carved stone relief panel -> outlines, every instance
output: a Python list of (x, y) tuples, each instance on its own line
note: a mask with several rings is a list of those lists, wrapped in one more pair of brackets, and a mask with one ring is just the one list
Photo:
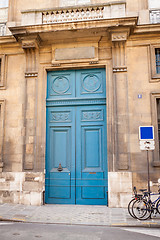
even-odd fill
[(127, 32), (124, 32), (120, 33), (112, 33), (111, 37), (112, 43), (112, 52), (113, 68), (113, 72), (123, 72), (127, 71), (126, 62), (126, 51), (125, 46), (128, 34)]
[(38, 73), (37, 67), (38, 51), (39, 44), (40, 40), (39, 38), (35, 38), (37, 39), (22, 40), (22, 48), (24, 49), (26, 57), (26, 68), (25, 77), (37, 77)]

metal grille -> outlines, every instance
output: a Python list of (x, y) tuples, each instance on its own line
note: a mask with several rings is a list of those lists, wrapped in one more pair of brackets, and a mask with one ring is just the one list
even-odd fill
[(156, 73), (159, 74), (160, 74), (160, 48), (156, 48), (155, 50), (156, 62)]
[(2, 36), (6, 35), (6, 24), (0, 24), (0, 36)]
[(160, 10), (151, 10), (150, 13), (150, 22), (151, 24), (155, 24), (160, 23)]

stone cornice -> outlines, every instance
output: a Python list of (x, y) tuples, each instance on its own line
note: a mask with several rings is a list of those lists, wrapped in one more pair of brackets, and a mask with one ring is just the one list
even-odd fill
[(147, 34), (151, 33), (155, 33), (160, 32), (160, 24), (147, 24), (145, 25), (140, 25), (136, 26), (136, 27), (133, 32), (135, 34), (144, 34), (148, 33)]
[(12, 43), (16, 43), (16, 41), (13, 35), (8, 35), (10, 36), (0, 36), (0, 44), (7, 44)]
[(126, 18), (109, 19), (97, 20), (82, 22), (63, 23), (53, 24), (46, 24), (27, 26), (23, 26), (11, 27), (9, 28), (13, 35), (17, 40), (22, 37), (34, 34), (46, 33), (50, 33), (53, 34), (59, 32), (66, 31), (79, 30), (99, 29), (104, 28), (108, 29), (120, 27), (125, 27), (134, 28), (137, 24), (138, 17), (124, 17)]

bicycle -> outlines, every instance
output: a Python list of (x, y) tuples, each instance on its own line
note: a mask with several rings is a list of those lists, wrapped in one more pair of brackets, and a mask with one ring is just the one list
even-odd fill
[[(130, 215), (134, 218), (136, 218), (133, 213), (132, 211), (132, 207), (135, 201), (139, 199), (143, 199), (144, 197), (144, 195), (142, 194), (137, 194), (137, 190), (135, 186), (133, 188), (133, 194), (134, 192), (133, 198), (128, 204), (128, 211)], [(139, 190), (143, 192), (142, 193), (148, 189), (141, 189)]]
[[(140, 199), (140, 198), (133, 202), (132, 208), (132, 212), (135, 218), (136, 218), (140, 220), (146, 220), (151, 217), (151, 216), (154, 212), (155, 214), (160, 213), (160, 186), (159, 185), (159, 189), (158, 193), (156, 193), (144, 192), (144, 196)], [(156, 196), (154, 195), (159, 195), (153, 202), (150, 197), (151, 196)]]

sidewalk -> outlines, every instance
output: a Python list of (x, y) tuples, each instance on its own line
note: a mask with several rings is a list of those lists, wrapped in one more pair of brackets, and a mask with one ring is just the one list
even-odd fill
[(118, 226), (123, 227), (121, 226), (147, 227), (160, 227), (160, 215), (158, 215), (152, 219), (141, 221), (132, 218), (128, 213), (127, 209), (121, 208), (109, 208), (105, 206), (69, 205), (54, 205), (32, 206), (8, 204), (0, 204), (0, 221), (14, 221), (35, 223), (56, 224), (66, 224), (73, 225), (80, 224), (78, 225), (111, 226)]

